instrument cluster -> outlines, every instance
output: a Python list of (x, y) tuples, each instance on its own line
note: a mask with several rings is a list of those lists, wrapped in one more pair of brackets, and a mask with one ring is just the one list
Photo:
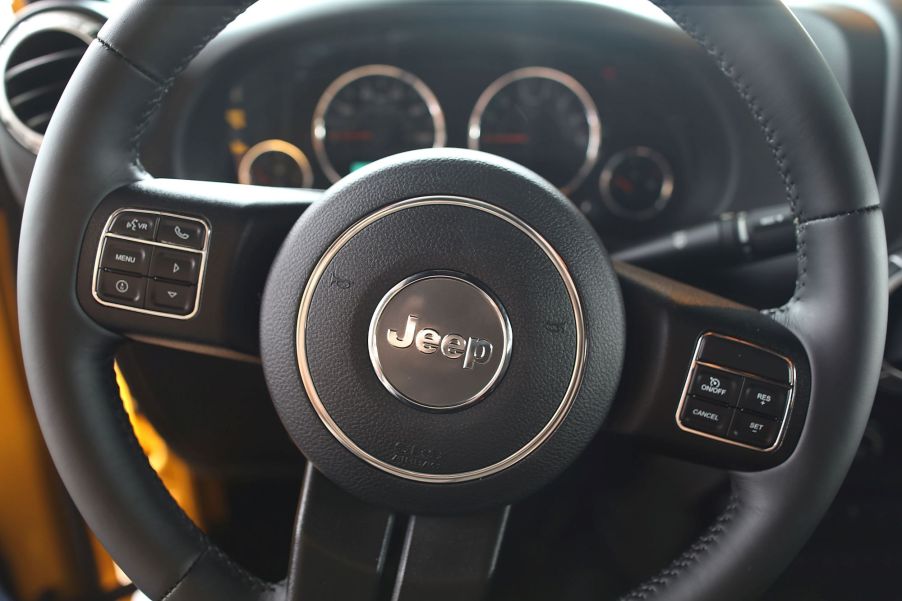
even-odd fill
[(619, 147), (606, 154), (606, 125), (599, 109), (599, 102), (581, 81), (563, 69), (546, 66), (517, 67), (498, 75), (476, 94), (466, 118), (447, 115), (441, 99), (421, 77), (407, 69), (388, 64), (358, 65), (338, 75), (318, 94), (305, 135), (272, 125), (280, 103), (261, 107), (259, 71), (230, 88), (225, 118), (235, 181), (244, 184), (291, 187), (326, 187), (369, 163), (394, 154), (415, 149), (458, 146), (502, 156), (537, 172), (590, 213), (599, 203), (622, 220), (640, 221), (654, 218), (668, 206), (679, 181), (667, 151), (640, 144)]
[[(483, 21), (433, 7), (397, 20), (398, 13), (375, 11), (350, 30), (333, 21), (311, 22), (301, 44), (289, 22), (271, 23), (274, 33), (262, 37), (257, 29), (222, 43), (227, 49), (195, 67), (200, 85), (189, 110), (182, 112), (174, 171), (177, 176), (267, 186), (326, 189), (349, 174), (377, 160), (409, 150), (443, 147), (479, 150), (503, 157), (533, 170), (563, 192), (593, 224), (611, 250), (635, 242), (636, 237), (660, 234), (769, 199), (775, 183), (747, 165), (768, 165), (767, 145), (743, 142), (752, 136), (729, 125), (738, 122), (754, 134), (756, 126), (750, 117), (730, 114), (743, 109), (731, 88), (697, 46), (663, 25), (621, 16), (629, 26), (604, 19), (581, 28), (579, 19), (538, 8), (522, 20), (504, 21), (502, 8), (479, 4)], [(599, 18), (609, 14), (585, 8), (586, 14)], [(467, 21), (463, 30), (454, 19)]]

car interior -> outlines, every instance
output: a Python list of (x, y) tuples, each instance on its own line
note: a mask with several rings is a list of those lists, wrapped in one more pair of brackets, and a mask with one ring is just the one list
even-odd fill
[(902, 42), (902, 1), (873, 0), (15, 0), (0, 11), (0, 601), (588, 601), (837, 601), (902, 599), (902, 316)]

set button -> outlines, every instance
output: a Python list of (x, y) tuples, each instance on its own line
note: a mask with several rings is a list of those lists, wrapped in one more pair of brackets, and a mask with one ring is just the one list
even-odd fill
[(730, 427), (729, 437), (743, 443), (760, 448), (770, 448), (776, 441), (782, 423), (750, 413), (736, 412)]

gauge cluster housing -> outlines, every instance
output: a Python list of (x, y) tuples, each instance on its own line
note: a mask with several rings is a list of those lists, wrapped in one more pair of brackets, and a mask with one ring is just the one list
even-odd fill
[[(322, 145), (324, 104), (344, 77), (375, 65), (395, 70), (415, 82), (440, 127), (424, 145), (483, 148), (474, 138), (474, 120), (491, 100), (490, 89), (523, 70), (558, 73), (585, 95), (582, 103), (597, 112), (598, 138), (588, 140), (586, 169), (571, 181), (556, 182), (593, 223), (611, 250), (616, 251), (642, 237), (653, 237), (730, 212), (782, 203), (782, 186), (753, 118), (702, 50), (669, 20), (598, 3), (531, 3), (483, 2), (457, 6), (441, 2), (389, 2), (314, 3), (281, 10), (279, 20), (262, 11), (251, 11), (214, 41), (184, 74), (160, 119), (176, 127), (160, 128), (155, 147), (172, 151), (146, 160), (148, 165), (175, 177), (238, 182), (242, 156), (260, 143), (288, 144), (306, 175), (294, 177), (317, 188), (327, 188), (337, 176)], [(814, 12), (800, 14), (817, 37), (842, 35), (840, 27)], [(546, 154), (532, 161), (538, 173), (555, 182), (554, 170), (543, 172), (543, 165), (560, 152), (548, 143), (535, 149)], [(850, 55), (831, 58), (840, 67), (850, 65)], [(376, 131), (386, 123), (373, 122), (361, 134)]]
[[(753, 207), (763, 199), (780, 199), (780, 183), (750, 116), (696, 45), (671, 23), (620, 10), (582, 3), (532, 4), (514, 8), (505, 3), (474, 3), (465, 10), (442, 3), (389, 3), (363, 3), (352, 11), (312, 6), (273, 20), (249, 21), (228, 30), (199, 56), (180, 83), (171, 104), (178, 111), (177, 126), (166, 133), (175, 138), (167, 145), (175, 150), (159, 167), (178, 177), (237, 182), (242, 153), (267, 140), (281, 140), (297, 148), (312, 166), (314, 187), (326, 188), (335, 179), (316, 131), (323, 112), (323, 97), (333, 95), (336, 81), (368, 65), (386, 65), (410, 75), (428, 89), (441, 109), (443, 146), (480, 148), (473, 136), (474, 117), (493, 100), (486, 93), (523, 69), (558, 74), (596, 114), (584, 128), (577, 124), (574, 135), (587, 135), (586, 165), (577, 165), (569, 182), (557, 181), (577, 206), (591, 219), (611, 249), (628, 242), (638, 230), (648, 235), (698, 221), (726, 210)], [(623, 208), (605, 189), (610, 183), (611, 161), (644, 148), (663, 165), (659, 186), (664, 202), (651, 202), (646, 211)], [(648, 180), (626, 181), (620, 172), (618, 182), (626, 187), (649, 185)], [(542, 174), (543, 157), (534, 161), (540, 174), (554, 180), (554, 173)], [(536, 146), (553, 158), (556, 148)], [(645, 179), (647, 170), (631, 170)]]

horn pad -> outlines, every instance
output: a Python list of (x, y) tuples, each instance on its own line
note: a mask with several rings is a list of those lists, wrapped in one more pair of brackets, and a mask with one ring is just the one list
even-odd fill
[(597, 236), (579, 212), (560, 193), (531, 172), (497, 157), (468, 151), (428, 150), (411, 152), (375, 163), (340, 182), (302, 216), (285, 242), (270, 274), (264, 297), (261, 334), (264, 368), (276, 408), (297, 446), (328, 478), (366, 499), (413, 513), (461, 511), (511, 501), (543, 485), (571, 463), (600, 427), (619, 382), (624, 346), (624, 317), (617, 279)]

